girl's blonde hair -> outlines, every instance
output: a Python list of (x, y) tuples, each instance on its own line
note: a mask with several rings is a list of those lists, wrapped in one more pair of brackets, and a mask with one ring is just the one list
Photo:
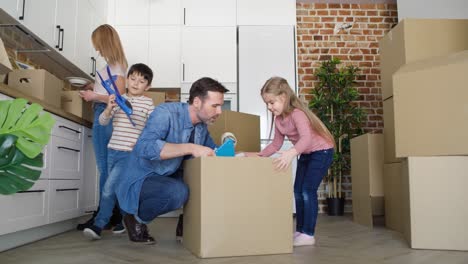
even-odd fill
[(103, 24), (96, 28), (93, 32), (91, 38), (95, 49), (100, 52), (101, 56), (105, 59), (108, 64), (113, 65), (121, 65), (127, 68), (128, 66), (127, 60), (118, 34), (116, 30), (111, 26), (107, 24)]
[[(261, 90), (261, 95), (267, 94), (271, 94), (277, 96), (284, 95), (286, 99), (284, 109), (282, 115), (285, 116), (291, 114), (294, 109), (298, 109), (305, 113), (310, 122), (311, 128), (322, 137), (327, 141), (331, 143), (335, 147), (334, 139), (332, 135), (328, 129), (318, 117), (296, 96), (286, 80), (280, 77), (272, 77), (265, 83)], [(271, 125), (273, 129), (273, 119)]]

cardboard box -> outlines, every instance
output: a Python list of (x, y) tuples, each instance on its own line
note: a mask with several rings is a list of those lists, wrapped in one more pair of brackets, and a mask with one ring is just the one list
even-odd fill
[(407, 161), (403, 162), (403, 180), (404, 188), (408, 181), (409, 192), (409, 196), (403, 195), (403, 199), (409, 198), (409, 203), (404, 202), (403, 205), (408, 204), (409, 217), (404, 217), (405, 223), (404, 228), (405, 236), (410, 242), (410, 247), (418, 249), (457, 250), (468, 250), (468, 230), (466, 227), (468, 216), (466, 187), (468, 186), (468, 156), (458, 156), (440, 157), (408, 157)]
[(83, 99), (79, 96), (79, 92), (77, 91), (62, 91), (61, 94), (61, 108), (66, 111), (79, 117), (82, 117), (83, 109)]
[(468, 142), (467, 138), (468, 132), (468, 90), (466, 86), (468, 82), (468, 50), (458, 53), (429, 59), (408, 64), (399, 69), (393, 78), (394, 88), (393, 104), (394, 110), (395, 152), (396, 157), (423, 156), (468, 155)]
[(409, 199), (403, 198), (408, 192), (407, 186), (403, 182), (402, 163), (392, 163), (388, 164), (384, 164), (384, 189), (385, 197), (384, 195), (385, 209), (385, 224), (388, 228), (396, 231), (401, 233), (405, 233), (405, 223), (409, 222), (409, 217), (408, 213), (404, 211), (404, 208), (408, 207)]
[(185, 161), (184, 168), (184, 180), (190, 188), (190, 197), (184, 208), (184, 228), (183, 245), (195, 255), (202, 258), (256, 255), (292, 253), (293, 220), (292, 215), (292, 195), (291, 169), (280, 172), (275, 171), (270, 158), (261, 158), (203, 157)]
[(353, 220), (358, 223), (366, 226), (373, 227), (374, 221), (373, 216), (383, 215), (384, 211), (383, 162), (383, 134), (365, 134), (350, 140), (351, 148), (351, 165), (352, 187), (353, 215)]
[(160, 92), (149, 90), (151, 91), (146, 91), (144, 95), (153, 99), (154, 106), (156, 106), (160, 104), (165, 102), (165, 98), (166, 94), (165, 92)]
[(431, 57), (443, 55), (468, 49), (468, 20), (456, 19), (404, 19), (380, 40), (380, 55), (381, 75), (382, 91), (384, 100), (392, 96), (393, 92), (392, 76), (402, 65)]
[(246, 113), (224, 110), (221, 115), (214, 124), (208, 126), (208, 129), (212, 138), (217, 145), (221, 145), (221, 137), (224, 132), (231, 132), (236, 136), (237, 140), (236, 151), (239, 152), (243, 151), (246, 152), (260, 152), (260, 117), (256, 115), (246, 114)]
[(90, 102), (83, 101), (82, 104), (83, 104), (82, 111), (82, 117), (83, 119), (88, 121), (92, 123), (94, 122), (94, 113), (93, 104), (94, 103)]
[(393, 96), (383, 101), (384, 128), (384, 163), (394, 163), (401, 162), (403, 158), (397, 158), (395, 150), (395, 120), (394, 111)]
[[(8, 73), (12, 71), (12, 66), (2, 40), (0, 37), (0, 75), (3, 75)], [(3, 83), (3, 78), (1, 80)]]
[(18, 90), (23, 93), (37, 98), (42, 100), (47, 103), (55, 106), (59, 108), (61, 107), (61, 92), (64, 85), (63, 81), (59, 79), (45, 70), (41, 69), (33, 70), (15, 70), (9, 73), (8, 78), (8, 85)]

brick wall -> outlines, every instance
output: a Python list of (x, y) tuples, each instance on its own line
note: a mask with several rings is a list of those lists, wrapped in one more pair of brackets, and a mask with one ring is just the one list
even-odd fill
[[(367, 119), (363, 125), (366, 132), (383, 133), (383, 116), (379, 59), (379, 47), (378, 42), (397, 22), (397, 13), (396, 4), (392, 3), (366, 4), (344, 3), (329, 3), (297, 3), (297, 49), (300, 96), (308, 101), (311, 97), (310, 93), (316, 83), (315, 71), (319, 66), (321, 61), (334, 57), (340, 58), (344, 64), (358, 66), (361, 70), (357, 86), (360, 96), (358, 104), (366, 110), (368, 114)], [(344, 180), (346, 182), (344, 186), (347, 200), (345, 211), (351, 212), (351, 188), (350, 177), (346, 176)], [(338, 33), (334, 32), (335, 25), (346, 23), (353, 25), (349, 30), (340, 30)], [(323, 185), (319, 191), (320, 200), (325, 200)], [(322, 212), (324, 206), (322, 201), (320, 208)]]

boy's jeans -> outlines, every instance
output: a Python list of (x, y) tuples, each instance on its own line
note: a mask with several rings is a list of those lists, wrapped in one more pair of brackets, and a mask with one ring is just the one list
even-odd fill
[(144, 223), (148, 223), (160, 215), (173, 211), (182, 207), (188, 199), (189, 192), (188, 187), (183, 181), (183, 171), (179, 169), (173, 175), (167, 176), (151, 176), (145, 179), (140, 193), (138, 215), (139, 220)]
[(110, 140), (112, 133), (112, 121), (107, 126), (103, 126), (99, 124), (99, 117), (106, 107), (106, 103), (94, 103), (93, 107), (94, 109), (94, 120), (92, 130), (92, 140), (95, 154), (96, 162), (99, 173), (99, 192), (102, 197), (102, 190), (108, 176), (108, 167), (107, 160), (108, 150), (107, 146)]
[(309, 154), (301, 154), (298, 162), (294, 187), (294, 192), (296, 208), (296, 231), (313, 236), (315, 232), (315, 228), (318, 211), (318, 204), (317, 191), (322, 179), (327, 172), (333, 160), (334, 149), (327, 149), (313, 152)]
[(121, 178), (126, 176), (121, 174), (125, 172), (128, 166), (128, 157), (131, 152), (108, 149), (108, 161), (109, 171), (107, 180), (104, 184), (102, 190), (100, 200), (100, 206), (99, 211), (94, 221), (94, 225), (102, 229), (103, 229), (110, 219), (112, 215), (114, 207), (117, 201), (117, 198), (115, 192), (116, 188), (118, 185)]

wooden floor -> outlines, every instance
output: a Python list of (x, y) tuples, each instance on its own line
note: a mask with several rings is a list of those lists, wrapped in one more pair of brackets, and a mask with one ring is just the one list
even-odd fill
[(408, 264), (412, 263), (425, 264), (468, 264), (468, 252), (453, 251), (411, 250), (399, 234), (383, 228), (379, 227), (372, 230), (352, 222), (350, 216), (340, 217), (332, 217), (320, 215), (316, 233), (317, 241), (317, 246), (294, 248), (294, 254), (246, 257), (203, 259), (196, 258), (181, 245), (174, 240), (174, 232), (176, 224), (176, 218), (162, 218), (150, 225), (151, 234), (157, 239), (158, 244), (150, 246), (136, 245), (128, 241), (126, 234), (122, 235), (113, 235), (108, 231), (103, 234), (103, 240), (93, 242), (86, 240), (80, 231), (72, 231), (44, 240), (4, 252), (0, 254), (0, 264), (32, 263), (64, 264), (71, 263), (162, 263), (166, 264), (185, 263), (215, 264), (213, 263), (234, 264), (250, 263), (261, 264), (306, 263), (319, 264), (323, 263), (330, 264), (340, 263), (351, 264), (381, 263), (390, 264)]

